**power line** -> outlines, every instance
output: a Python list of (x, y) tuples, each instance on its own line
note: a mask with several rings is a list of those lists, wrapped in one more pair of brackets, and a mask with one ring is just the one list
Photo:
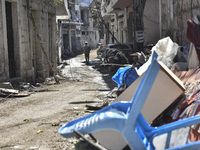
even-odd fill
[(144, 17), (148, 20), (156, 24), (159, 24), (159, 22), (154, 21), (149, 18), (145, 15), (143, 14)]

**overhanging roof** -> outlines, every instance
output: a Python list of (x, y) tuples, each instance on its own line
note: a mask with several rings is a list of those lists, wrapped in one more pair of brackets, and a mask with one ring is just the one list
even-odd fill
[(113, 6), (113, 8), (123, 8), (130, 7), (132, 5), (132, 1), (134, 0), (118, 0)]

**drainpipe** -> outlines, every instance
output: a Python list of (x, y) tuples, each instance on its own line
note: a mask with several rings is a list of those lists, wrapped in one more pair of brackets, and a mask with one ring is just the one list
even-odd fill
[[(69, 44), (70, 54), (74, 53), (73, 52), (72, 49), (71, 36), (71, 23), (69, 20)], [(68, 2), (69, 1), (65, 0), (64, 1), (65, 8), (70, 19), (71, 19), (71, 15), (68, 7)]]
[(73, 54), (72, 48), (71, 35), (71, 23), (69, 21), (69, 44), (70, 54)]
[(133, 7), (132, 5), (133, 9), (133, 43), (134, 49), (138, 50), (137, 49), (136, 43), (137, 45), (136, 40), (136, 13), (135, 15), (136, 11), (135, 10), (136, 8), (135, 4), (136, 6), (135, 1), (136, 0), (133, 0)]
[(63, 62), (62, 61), (61, 56), (62, 55), (61, 52), (62, 54), (62, 49), (61, 44), (62, 46), (61, 42), (62, 36), (62, 25), (60, 20), (57, 20), (57, 25), (58, 35), (57, 33), (58, 41), (57, 46), (58, 48), (58, 52), (57, 56), (58, 54), (57, 61), (59, 63)]
[(159, 0), (159, 26), (160, 30), (159, 28), (160, 34), (160, 40), (162, 37), (162, 13), (161, 0)]
[(71, 16), (68, 6), (68, 2), (69, 1), (65, 0), (64, 1), (65, 8), (69, 17), (70, 19), (71, 17)]

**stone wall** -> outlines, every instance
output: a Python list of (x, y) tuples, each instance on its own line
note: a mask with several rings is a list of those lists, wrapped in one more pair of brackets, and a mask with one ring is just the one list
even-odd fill
[(144, 43), (145, 45), (148, 44), (156, 44), (160, 38), (159, 23), (159, 0), (147, 0), (145, 5), (144, 12), (144, 17), (143, 15), (144, 23), (144, 38), (145, 36), (144, 41), (145, 39)]
[(5, 51), (4, 48), (5, 50), (4, 40), (4, 36), (3, 25), (4, 27), (3, 20), (3, 12), (2, 14), (4, 7), (3, 9), (2, 2), (0, 2), (0, 36), (1, 34), (0, 39), (0, 80), (4, 80), (6, 79), (5, 68), (6, 70), (5, 64), (6, 60), (4, 59), (6, 58), (5, 56), (6, 54), (5, 55)]
[(161, 21), (162, 37), (164, 37), (169, 36), (172, 40), (180, 45), (182, 45), (186, 43), (189, 43), (186, 36), (187, 26), (187, 20), (190, 19), (194, 19), (195, 14), (196, 15), (200, 15), (200, 0), (184, 0), (180, 1), (174, 0), (160, 0), (161, 4)]
[(46, 5), (39, 0), (30, 1), (24, 0), (18, 0), (20, 1), (12, 0), (7, 2), (11, 3), (13, 36), (14, 58), (15, 66), (13, 71), (17, 72), (11, 79), (10, 74), (12, 70), (9, 70), (10, 66), (9, 61), (9, 53), (7, 39), (6, 13), (5, 8), (5, 0), (1, 0), (0, 3), (0, 82), (12, 80), (33, 82), (45, 80), (45, 78), (49, 76), (51, 72), (50, 72), (48, 64), (46, 58), (45, 58), (40, 46), (40, 42), (37, 38), (32, 22), (28, 13), (31, 9), (31, 12), (35, 21), (38, 31), (41, 36), (44, 43), (44, 48), (51, 62), (54, 67), (54, 71), (56, 68), (56, 19), (55, 10), (54, 6)]

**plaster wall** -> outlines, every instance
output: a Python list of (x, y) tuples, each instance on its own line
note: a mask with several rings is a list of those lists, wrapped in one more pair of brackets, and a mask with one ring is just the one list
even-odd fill
[(12, 0), (7, 1), (11, 3), (12, 15), (13, 40), (14, 54), (14, 59), (16, 67), (15, 68), (16, 74), (14, 78), (10, 78), (8, 51), (7, 34), (6, 15), (5, 4), (5, 0), (1, 0), (0, 3), (0, 82), (17, 80), (18, 81), (24, 81), (35, 82), (39, 78), (44, 79), (50, 75), (50, 73), (48, 65), (41, 50), (39, 43), (41, 42), (37, 40), (36, 34), (33, 28), (32, 22), (28, 13), (30, 8), (32, 13), (39, 32), (43, 40), (45, 49), (49, 57), (50, 55), (50, 60), (53, 64), (55, 70), (56, 67), (56, 38), (55, 40), (56, 35), (56, 31), (55, 8), (51, 6), (42, 6), (41, 2), (40, 0), (34, 1), (18, 0), (20, 1)]
[(148, 44), (147, 43), (151, 44), (150, 43), (156, 44), (160, 38), (159, 23), (159, 0), (147, 0), (145, 5), (144, 12), (144, 17), (143, 15), (144, 23), (144, 45)]

